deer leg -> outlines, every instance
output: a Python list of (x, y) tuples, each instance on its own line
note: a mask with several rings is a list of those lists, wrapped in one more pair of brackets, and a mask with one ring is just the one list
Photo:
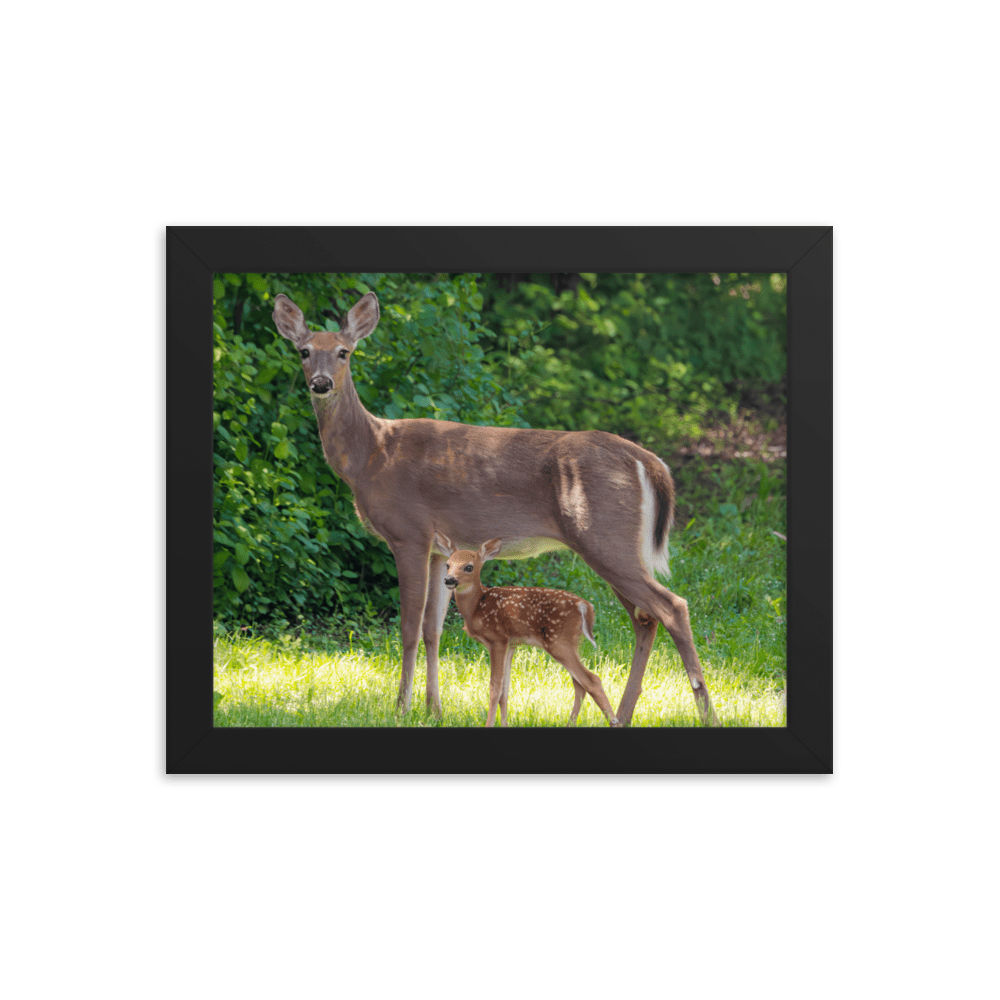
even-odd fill
[(577, 651), (570, 644), (560, 643), (547, 648), (547, 652), (560, 662), (577, 684), (583, 687), (592, 697), (613, 727), (619, 727), (620, 723), (614, 712), (598, 675), (589, 670), (580, 659)]
[(586, 692), (582, 685), (570, 674), (574, 689), (575, 698), (568, 724), (568, 726), (575, 726), (583, 699)]
[(663, 588), (665, 592), (674, 603), (674, 615), (672, 625), (665, 624), (681, 656), (696, 702), (702, 721), (705, 725), (718, 726), (719, 722), (706, 686), (690, 623), (687, 602)]
[(513, 644), (509, 644), (504, 658), (503, 677), (499, 702), (501, 717), (501, 726), (507, 727), (507, 711), (510, 679), (512, 660), (515, 648)]
[(490, 662), (491, 670), (489, 695), (489, 707), (486, 726), (491, 728), (494, 724), (497, 708), (503, 685), (504, 665), (508, 649), (507, 643), (490, 645)]
[(414, 670), (427, 594), (428, 570), (428, 552), (422, 549), (397, 547), (393, 549), (397, 569), (400, 594), (400, 610), (403, 651), (402, 670), (396, 708), (407, 713), (411, 705)]
[(630, 724), (636, 703), (641, 692), (641, 683), (656, 636), (658, 622), (642, 611), (637, 611), (636, 606), (617, 590), (613, 589), (614, 594), (626, 609), (635, 634), (636, 643), (628, 680), (617, 713), (618, 719), (624, 727)]
[[(664, 626), (676, 645), (688, 677), (703, 724), (717, 726), (718, 722), (704, 679), (700, 662), (694, 643), (686, 600), (668, 590), (644, 572), (641, 576), (630, 576), (600, 563), (591, 563), (592, 567), (612, 586), (616, 593), (658, 620)], [(641, 678), (639, 673), (636, 686)], [(633, 681), (630, 674), (629, 685)]]
[(423, 614), (423, 635), (427, 665), (427, 687), (426, 700), (427, 708), (440, 718), (442, 711), (438, 679), (439, 657), (439, 645), (450, 594), (444, 584), (446, 557), (435, 552), (430, 557), (426, 605)]

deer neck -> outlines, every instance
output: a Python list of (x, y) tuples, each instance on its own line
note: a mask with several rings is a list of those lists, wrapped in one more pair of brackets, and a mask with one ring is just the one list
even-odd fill
[(322, 396), (312, 395), (312, 401), (317, 420), (320, 437), (326, 460), (339, 476), (351, 485), (378, 447), (378, 430), (380, 421), (365, 409), (348, 374), (340, 390)]
[(471, 619), (486, 591), (478, 579), (474, 584), (470, 584), (464, 591), (455, 590), (455, 596), (456, 605), (460, 613), (467, 622)]

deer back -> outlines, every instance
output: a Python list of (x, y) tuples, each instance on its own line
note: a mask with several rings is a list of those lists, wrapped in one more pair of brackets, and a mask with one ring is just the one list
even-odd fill
[(545, 646), (555, 641), (577, 639), (586, 630), (591, 632), (594, 612), (591, 603), (567, 591), (544, 588), (514, 587), (495, 587), (486, 590), (466, 624), (470, 634), (477, 638), (499, 639)]

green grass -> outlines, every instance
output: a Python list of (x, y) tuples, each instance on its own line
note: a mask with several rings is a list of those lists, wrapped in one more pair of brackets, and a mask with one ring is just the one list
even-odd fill
[[(687, 600), (706, 680), (722, 726), (785, 726), (785, 542), (773, 533), (785, 533), (784, 463), (732, 461), (719, 466), (699, 461), (674, 470), (689, 522), (677, 525), (670, 539), (672, 575), (666, 585)], [(413, 710), (405, 716), (395, 712), (401, 657), (398, 621), (344, 624), (336, 621), (290, 631), (215, 628), (215, 726), (480, 726), (485, 723), (488, 700), (489, 660), (486, 650), (461, 631), (461, 619), (452, 602), (442, 638), (440, 684), (444, 713), (440, 721), (424, 709), (424, 665), (422, 645), (415, 676)], [(617, 706), (626, 682), (633, 649), (633, 633), (625, 613), (603, 581), (572, 553), (548, 553), (531, 561), (489, 563), (484, 569), (484, 583), (560, 587), (585, 596), (595, 604), (597, 651), (585, 641), (580, 645), (583, 661), (598, 673), (613, 705)], [(565, 726), (574, 697), (567, 671), (535, 647), (520, 647), (513, 660), (509, 724), (515, 726)], [(636, 726), (697, 726), (695, 702), (675, 647), (660, 628), (632, 722)], [(577, 721), (580, 726), (606, 726), (606, 720), (588, 696)]]
[[(383, 652), (326, 653), (262, 638), (216, 638), (216, 710), (216, 726), (483, 726), (488, 708), (489, 660), (484, 648), (465, 649), (455, 633), (448, 632), (439, 675), (445, 714), (440, 722), (423, 707), (420, 661), (413, 711), (405, 716), (394, 711), (399, 678), (400, 644), (389, 639)], [(511, 680), (509, 725), (517, 726), (561, 726), (567, 723), (574, 692), (567, 673), (538, 649), (522, 647), (515, 656)], [(738, 726), (780, 726), (786, 724), (780, 692), (765, 673), (748, 676), (740, 663), (705, 663), (706, 678), (722, 724)], [(690, 726), (698, 724), (693, 698), (678, 657), (664, 646), (655, 649), (647, 670), (643, 693), (633, 718), (633, 726)], [(620, 646), (583, 658), (600, 676), (613, 705), (621, 698), (631, 657), (630, 648)], [(585, 699), (578, 722), (579, 726), (605, 726), (607, 722), (590, 698)]]

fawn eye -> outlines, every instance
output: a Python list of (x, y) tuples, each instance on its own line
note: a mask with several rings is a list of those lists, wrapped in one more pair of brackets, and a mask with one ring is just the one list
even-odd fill
[(300, 353), (300, 357), (304, 359), (309, 357), (310, 352), (306, 349), (302, 349), (299, 353)]
[(339, 359), (345, 359), (348, 357), (348, 353), (347, 349), (341, 349), (338, 355)]
[(473, 568), (472, 564), (469, 564), (465, 566), (464, 571), (466, 572), (470, 572), (474, 569)]

